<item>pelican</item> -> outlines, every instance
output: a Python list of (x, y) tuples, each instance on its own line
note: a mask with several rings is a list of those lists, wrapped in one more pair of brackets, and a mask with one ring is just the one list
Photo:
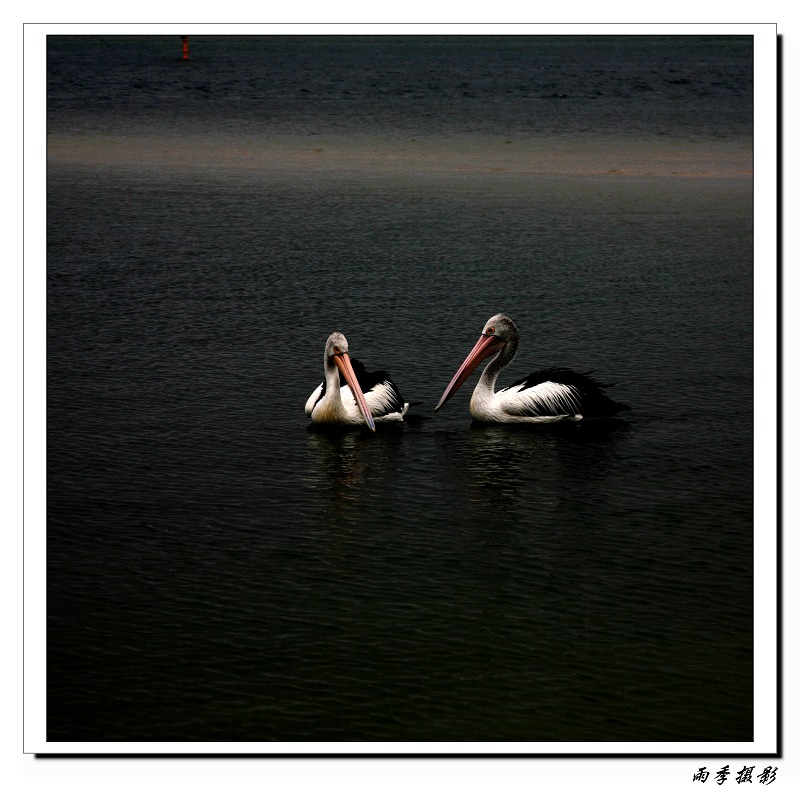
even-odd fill
[(493, 354), (493, 359), (484, 369), (470, 401), (470, 412), (473, 419), (480, 422), (515, 423), (544, 423), (564, 421), (576, 422), (586, 419), (610, 416), (631, 407), (610, 399), (602, 390), (614, 384), (602, 384), (588, 375), (560, 368), (537, 371), (495, 393), (495, 385), (500, 371), (513, 360), (519, 343), (519, 335), (515, 323), (505, 314), (497, 314), (487, 321), (477, 342), (450, 382), (435, 409), (437, 413), (482, 361)]
[[(360, 425), (365, 423), (374, 432), (376, 422), (401, 421), (409, 406), (404, 400), (388, 373), (381, 371), (369, 373), (358, 359), (350, 359), (348, 342), (342, 333), (334, 332), (329, 337), (325, 345), (324, 364), (325, 379), (310, 396), (305, 406), (305, 413), (311, 417), (312, 423), (342, 425)], [(347, 385), (340, 385), (340, 371)]]

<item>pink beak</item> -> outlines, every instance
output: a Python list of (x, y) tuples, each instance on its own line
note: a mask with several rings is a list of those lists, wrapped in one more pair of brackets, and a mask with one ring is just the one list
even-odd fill
[(496, 336), (483, 333), (450, 382), (434, 410), (437, 413), (443, 406), (455, 393), (483, 360), (501, 350), (505, 343)]
[(348, 384), (364, 417), (367, 426), (374, 432), (375, 430), (375, 424), (367, 403), (352, 367), (348, 353), (341, 353), (333, 356), (334, 361)]

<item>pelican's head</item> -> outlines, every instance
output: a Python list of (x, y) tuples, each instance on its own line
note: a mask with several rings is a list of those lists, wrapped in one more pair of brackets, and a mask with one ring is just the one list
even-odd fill
[[(509, 343), (513, 343), (512, 351), (515, 349), (519, 338), (516, 326), (512, 320), (504, 314), (496, 314), (487, 321), (477, 342), (455, 374), (434, 410), (437, 413), (443, 406), (455, 393), (481, 362), (491, 355), (495, 355), (506, 347)], [(513, 358), (513, 351), (509, 355)]]
[(495, 315), (488, 320), (484, 326), (482, 331), (482, 335), (494, 336), (505, 344), (511, 341), (518, 341), (519, 337), (517, 327), (511, 318), (504, 314), (500, 313)]
[(346, 337), (341, 332), (333, 332), (327, 339), (325, 347), (325, 356), (326, 362), (332, 362), (335, 355), (349, 354), (349, 346)]
[(325, 363), (326, 369), (330, 366), (337, 368), (344, 378), (350, 389), (361, 411), (367, 425), (374, 433), (375, 424), (350, 360), (348, 343), (344, 335), (339, 332), (334, 332), (327, 339), (325, 349)]

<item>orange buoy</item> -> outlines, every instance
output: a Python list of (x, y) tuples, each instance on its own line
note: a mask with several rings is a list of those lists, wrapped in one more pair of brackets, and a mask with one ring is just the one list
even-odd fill
[(183, 60), (189, 60), (189, 47), (188, 36), (181, 36), (182, 42), (182, 56)]

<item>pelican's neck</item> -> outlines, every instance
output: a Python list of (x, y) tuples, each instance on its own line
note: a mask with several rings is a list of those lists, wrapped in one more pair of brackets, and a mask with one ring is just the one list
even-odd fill
[(518, 346), (518, 336), (513, 336), (508, 340), (504, 346), (484, 369), (475, 390), (474, 394), (482, 393), (494, 394), (495, 386), (498, 377), (500, 373), (513, 359), (516, 353)]
[(340, 391), (341, 387), (339, 370), (333, 360), (326, 357), (324, 365), (326, 391), (324, 397), (326, 404), (336, 404), (341, 405), (341, 396)]

